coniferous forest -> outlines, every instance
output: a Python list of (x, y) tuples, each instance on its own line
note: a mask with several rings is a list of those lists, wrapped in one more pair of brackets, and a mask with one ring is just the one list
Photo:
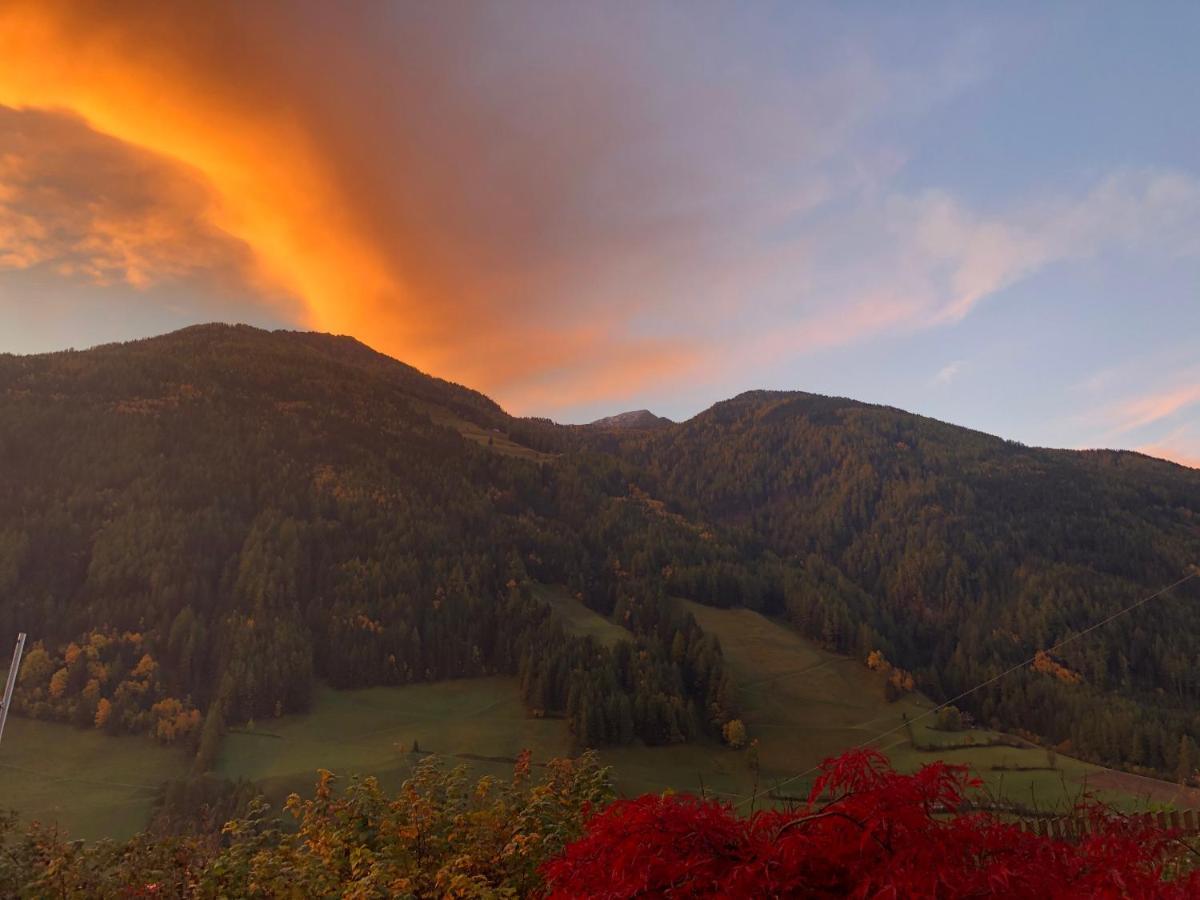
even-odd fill
[[(225, 725), (307, 708), (317, 678), (339, 687), (400, 684), (486, 674), (516, 674), (531, 714), (566, 717), (580, 747), (643, 741), (657, 745), (717, 734), (736, 716), (719, 642), (674, 602), (678, 596), (717, 606), (746, 606), (786, 620), (826, 646), (864, 659), (876, 652), (936, 700), (953, 697), (1188, 573), (1200, 558), (1200, 472), (1132, 453), (1038, 450), (887, 408), (805, 393), (742, 394), (681, 424), (589, 427), (513, 418), (477, 392), (421, 374), (348, 338), (215, 325), (88, 351), (0, 359), (0, 634), (28, 631), (31, 641), (15, 702), (17, 713), (115, 732), (138, 732), (193, 748), (204, 771)], [(1173, 773), (1200, 737), (1200, 634), (1192, 626), (1199, 592), (1194, 581), (960, 702), (976, 719), (1095, 761)], [(566, 633), (532, 589), (558, 583), (629, 630), (630, 639), (610, 646)]]

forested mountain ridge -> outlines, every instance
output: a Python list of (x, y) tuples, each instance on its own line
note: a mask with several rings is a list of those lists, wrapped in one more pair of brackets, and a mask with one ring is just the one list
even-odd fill
[[(615, 461), (580, 453), (553, 466), (496, 452), (455, 430), (465, 422), (498, 435), (513, 421), (488, 399), (385, 358), (348, 338), (205, 325), (158, 338), (82, 351), (0, 360), (0, 629), (29, 631), (31, 641), (16, 702), (19, 712), (113, 730), (147, 730), (166, 740), (200, 740), (200, 712), (212, 748), (225, 718), (240, 721), (306, 707), (314, 676), (340, 686), (398, 683), (492, 673), (518, 673), (530, 708), (569, 717), (582, 743), (683, 740), (727, 720), (719, 647), (666, 600), (658, 565), (613, 565), (645, 546), (697, 545), (687, 530), (621, 498), (627, 480)], [(566, 583), (606, 613), (620, 601), (637, 642), (611, 649), (569, 636), (529, 591), (531, 580)]]
[[(0, 631), (27, 630), (34, 641), (16, 703), (24, 713), (113, 730), (142, 730), (211, 747), (223, 722), (305, 708), (314, 677), (344, 687), (495, 673), (518, 674), (529, 710), (568, 718), (579, 743), (671, 742), (718, 730), (733, 717), (719, 644), (669, 599), (677, 595), (716, 605), (745, 605), (787, 618), (804, 633), (863, 660), (874, 651), (915, 674), (918, 686), (939, 699), (953, 696), (1173, 580), (1200, 558), (1200, 472), (1133, 453), (1038, 450), (890, 408), (807, 394), (755, 391), (720, 403), (690, 420), (646, 430), (560, 426), (543, 419), (514, 419), (481, 393), (427, 376), (345, 337), (214, 325), (92, 350), (0, 359)], [(974, 696), (964, 705), (985, 723), (1020, 731), (1093, 759), (1172, 773), (1200, 761), (1200, 636), (1191, 610), (1200, 592), (1192, 585)], [(528, 589), (534, 581), (567, 584), (589, 607), (616, 617), (635, 637), (611, 648), (568, 635)]]
[[(881, 646), (891, 660), (916, 672), (919, 683), (936, 696), (951, 697), (1185, 575), (1200, 559), (1200, 471), (1129, 452), (1043, 450), (889, 408), (809, 394), (756, 391), (728, 400), (669, 430), (624, 438), (617, 452), (644, 473), (646, 490), (672, 499), (679, 511), (737, 528), (785, 561), (787, 585), (775, 612), (786, 613), (803, 631), (856, 655)], [(983, 721), (1023, 730), (1106, 762), (1126, 762), (1172, 772), (1199, 763), (1193, 740), (1200, 734), (1200, 634), (1194, 609), (1200, 593), (1195, 582), (1072, 644), (1041, 673), (1024, 669), (971, 699), (969, 706)]]

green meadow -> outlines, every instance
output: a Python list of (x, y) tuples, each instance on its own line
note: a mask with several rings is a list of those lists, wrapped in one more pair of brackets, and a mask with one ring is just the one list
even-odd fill
[(538, 762), (570, 753), (570, 738), (562, 721), (529, 717), (522, 706), (516, 679), (498, 677), (457, 680), (407, 686), (335, 691), (327, 687), (318, 688), (311, 713), (288, 715), (229, 732), (223, 742), (215, 770), (228, 778), (246, 778), (262, 783), (273, 800), (292, 790), (310, 790), (318, 769), (327, 769), (340, 776), (371, 773), (392, 789), (408, 775), (415, 758), (414, 741), (419, 755), (436, 754), (453, 764), (465, 763), (480, 774), (507, 774), (518, 754), (527, 747)]
[(593, 637), (602, 645), (611, 646), (622, 640), (632, 640), (632, 635), (625, 628), (585, 606), (582, 601), (571, 595), (568, 590), (560, 586), (540, 585), (535, 588), (535, 596), (544, 603), (548, 604), (568, 632), (584, 637)]
[(540, 462), (552, 460), (554, 456), (525, 446), (514, 441), (501, 431), (486, 428), (463, 419), (444, 407), (435, 404), (410, 398), (410, 403), (416, 408), (427, 413), (435, 424), (452, 428), (465, 438), (476, 444), (499, 454)]
[[(759, 771), (753, 771), (746, 751), (735, 751), (714, 740), (663, 747), (630, 746), (603, 750), (602, 760), (613, 767), (619, 792), (628, 795), (667, 790), (703, 792), (748, 806), (772, 802), (772, 792), (790, 798), (807, 793), (819, 762), (849, 747), (871, 742), (885, 750), (898, 768), (909, 771), (938, 758), (970, 766), (996, 799), (1049, 809), (1070, 805), (1089, 778), (1106, 771), (1060, 755), (1050, 770), (1044, 750), (1029, 747), (977, 746), (924, 751), (912, 747), (902, 716), (907, 714), (920, 744), (980, 744), (996, 736), (983, 730), (949, 733), (930, 729), (932, 703), (915, 693), (890, 704), (883, 697), (883, 677), (856, 660), (825, 652), (784, 625), (749, 610), (712, 608), (684, 602), (703, 627), (720, 638), (748, 734), (758, 741)], [(371, 774), (393, 790), (407, 777), (417, 759), (433, 753), (453, 765), (468, 765), (474, 774), (505, 776), (522, 749), (531, 750), (535, 765), (576, 750), (563, 720), (531, 718), (521, 704), (516, 678), (492, 677), (396, 687), (335, 691), (323, 685), (317, 689), (312, 710), (233, 729), (225, 736), (216, 765), (217, 775), (255, 780), (276, 805), (291, 791), (309, 792), (322, 767), (341, 777)], [(159, 783), (187, 773), (187, 755), (138, 737), (109, 738), (96, 732), (13, 717), (0, 750), (0, 793), (4, 806), (18, 809), (24, 818), (58, 822), (73, 835), (88, 838), (128, 836), (146, 824)], [(538, 593), (570, 630), (610, 644), (627, 636), (625, 630), (587, 608), (561, 588), (542, 587)], [(1096, 791), (1095, 795), (1128, 809), (1145, 808), (1147, 800), (1134, 794)]]
[[(951, 733), (931, 729), (933, 703), (919, 694), (910, 694), (891, 704), (884, 700), (884, 675), (869, 670), (862, 662), (823, 650), (790, 628), (747, 609), (718, 609), (684, 601), (703, 628), (718, 635), (736, 687), (737, 702), (752, 737), (759, 741), (759, 791), (780, 785), (779, 793), (789, 796), (806, 794), (814, 777), (810, 770), (845, 748), (869, 744), (885, 751), (897, 768), (907, 772), (938, 758), (969, 766), (996, 800), (1049, 809), (1071, 804), (1089, 775), (1105, 770), (1059, 755), (1052, 770), (1043, 749), (1031, 747), (985, 746), (945, 749), (945, 745), (982, 744), (999, 736), (984, 729)], [(719, 781), (706, 776), (706, 784), (743, 794), (755, 787), (749, 765), (724, 764)], [(919, 745), (943, 745), (939, 751), (920, 751), (911, 744), (903, 716), (907, 715)], [(1093, 792), (1104, 799), (1129, 807), (1139, 804), (1137, 797)]]
[(94, 730), (81, 730), (65, 724), (45, 722), (9, 716), (0, 748), (0, 807), (17, 810), (24, 820), (58, 824), (74, 837), (89, 839), (128, 837), (145, 827), (158, 789), (164, 781), (185, 775), (191, 762), (187, 754), (139, 736), (110, 737)]

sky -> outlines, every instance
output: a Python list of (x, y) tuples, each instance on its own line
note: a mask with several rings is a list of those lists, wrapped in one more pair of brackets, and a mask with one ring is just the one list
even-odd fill
[(0, 352), (31, 353), (148, 336), (198, 322), (227, 321), (345, 333), (431, 373), (483, 390), (512, 412), (578, 422), (641, 406), (679, 420), (749, 388), (798, 389), (885, 403), (1040, 446), (1131, 448), (1200, 467), (1200, 65), (1198, 4), (920, 4), (541, 2), (159, 4), (0, 0)]

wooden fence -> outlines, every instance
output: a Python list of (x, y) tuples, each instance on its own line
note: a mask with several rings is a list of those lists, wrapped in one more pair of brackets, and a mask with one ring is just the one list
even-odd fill
[[(1066, 840), (1076, 840), (1090, 833), (1093, 827), (1093, 822), (1090, 818), (1078, 816), (1022, 819), (1014, 823), (1025, 831), (1045, 837)], [(1136, 823), (1148, 825), (1185, 834), (1200, 834), (1200, 813), (1195, 810), (1175, 811), (1170, 812), (1142, 813), (1132, 814), (1127, 818)]]

